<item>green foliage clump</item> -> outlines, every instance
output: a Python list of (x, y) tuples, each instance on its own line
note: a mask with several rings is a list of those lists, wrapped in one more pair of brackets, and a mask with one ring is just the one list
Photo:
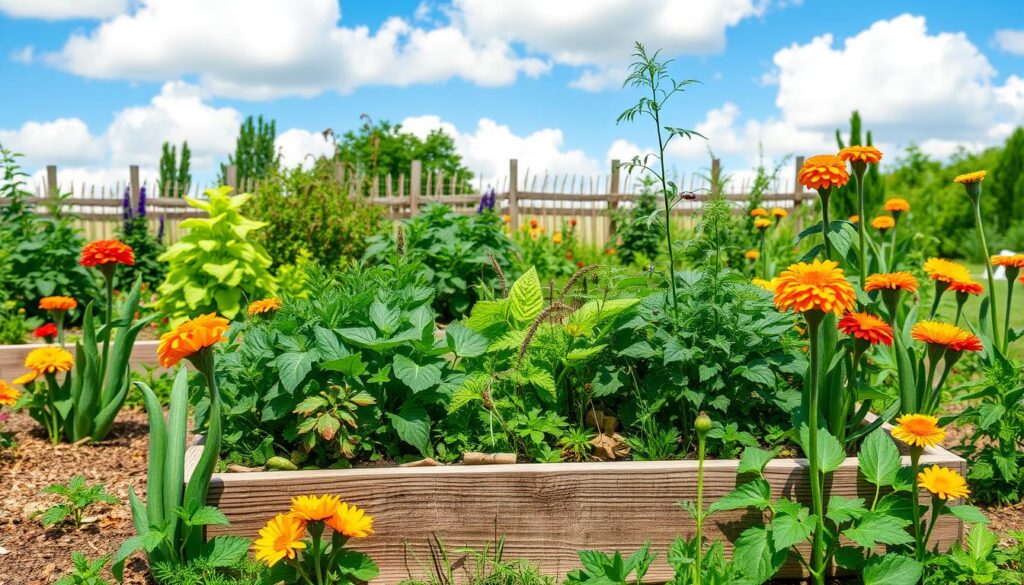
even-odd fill
[(107, 492), (105, 487), (102, 483), (87, 485), (85, 475), (76, 475), (65, 484), (54, 484), (43, 489), (41, 493), (58, 495), (62, 498), (62, 502), (49, 508), (42, 513), (41, 518), (44, 528), (68, 522), (76, 529), (81, 528), (84, 512), (93, 505), (100, 504), (114, 505), (120, 503), (119, 499)]
[(426, 571), (430, 574), (425, 578), (411, 578), (401, 581), (399, 585), (450, 585), (457, 582), (469, 585), (557, 585), (554, 577), (542, 574), (539, 567), (530, 561), (504, 558), (504, 536), (493, 544), (487, 543), (480, 549), (463, 548), (450, 550), (440, 537), (434, 536), (434, 541), (428, 541), (432, 563)]
[(147, 287), (157, 287), (164, 279), (167, 266), (157, 261), (164, 250), (164, 244), (150, 232), (146, 212), (146, 190), (144, 186), (141, 190), (137, 209), (131, 209), (129, 193), (127, 187), (123, 203), (123, 217), (118, 236), (121, 241), (133, 249), (135, 262), (130, 266), (124, 266), (117, 273), (119, 283), (131, 283), (140, 277)]
[(185, 198), (189, 205), (208, 212), (209, 218), (191, 218), (181, 222), (181, 227), (190, 230), (188, 234), (166, 250), (158, 259), (169, 264), (167, 277), (159, 287), (159, 308), (175, 323), (197, 315), (214, 312), (230, 319), (237, 317), (246, 301), (257, 300), (275, 293), (277, 285), (269, 270), (272, 261), (263, 246), (251, 238), (252, 232), (265, 227), (267, 223), (250, 220), (241, 214), (240, 210), (251, 197), (248, 193), (229, 197), (230, 187), (206, 190), (208, 201)]
[[(1018, 127), (1006, 141), (998, 162), (992, 170), (990, 193), (993, 200), (990, 206), (995, 213), (993, 219), (997, 229), (1004, 232), (1010, 229), (1014, 222), (1023, 223), (1024, 205), (1020, 200), (1024, 190), (1024, 127)], [(1021, 238), (1014, 249), (1020, 251), (1020, 246), (1024, 246), (1024, 238)]]
[(73, 566), (72, 573), (54, 581), (52, 585), (112, 585), (109, 581), (102, 576), (103, 571), (110, 558), (110, 554), (91, 561), (83, 554), (78, 551), (73, 551), (71, 555)]
[(234, 154), (230, 155), (228, 163), (221, 165), (221, 171), (218, 180), (219, 184), (227, 184), (227, 166), (235, 165), (238, 185), (244, 185), (251, 181), (261, 179), (267, 176), (279, 166), (279, 156), (275, 149), (274, 143), (276, 138), (276, 123), (273, 119), (266, 123), (261, 114), (255, 124), (252, 116), (248, 116), (240, 127)]
[[(576, 238), (577, 219), (573, 218), (562, 223), (560, 228), (548, 235), (539, 224), (532, 228), (530, 223), (523, 223), (515, 234), (511, 234), (520, 252), (516, 259), (516, 266), (523, 272), (532, 267), (536, 269), (539, 277), (545, 281), (552, 279), (563, 279), (575, 273), (578, 268), (577, 263), (583, 261), (582, 256), (588, 255)], [(582, 252), (581, 259), (577, 259), (577, 253)]]
[(457, 214), (444, 205), (434, 204), (427, 207), (421, 214), (404, 222), (398, 233), (392, 233), (371, 237), (364, 259), (368, 262), (397, 264), (404, 262), (417, 267), (425, 281), (435, 290), (434, 306), (443, 321), (449, 321), (467, 314), (473, 303), (482, 297), (482, 291), (500, 290), (499, 277), (492, 265), (492, 254), (503, 272), (509, 274), (517, 247), (504, 232), (501, 219), (492, 212), (469, 215)]
[(340, 180), (335, 172), (335, 162), (321, 157), (308, 169), (299, 168), (275, 171), (259, 184), (248, 209), (254, 218), (266, 222), (267, 228), (258, 232), (257, 237), (270, 254), (275, 266), (296, 263), (302, 251), (307, 251), (314, 262), (333, 267), (361, 258), (365, 251), (368, 238), (379, 231), (382, 224), (383, 208), (371, 204), (360, 193), (350, 193), (348, 184)]
[(203, 557), (182, 563), (167, 561), (156, 562), (152, 567), (152, 573), (158, 583), (169, 585), (261, 585), (266, 583), (267, 570), (265, 565), (243, 555), (232, 564), (226, 563), (223, 559)]
[(176, 146), (164, 141), (162, 146), (159, 167), (161, 192), (156, 195), (167, 197), (182, 197), (187, 194), (192, 178), (190, 171), (190, 161), (191, 153), (187, 141), (182, 143), (180, 159), (178, 158)]
[(1012, 541), (1008, 546), (1000, 546), (999, 537), (983, 524), (977, 524), (971, 530), (964, 541), (955, 543), (949, 553), (935, 556), (929, 560), (924, 579), (924, 585), (970, 585), (979, 584), (1002, 585), (1017, 585), (1024, 584), (1024, 532), (1017, 531), (1008, 533)]
[(618, 236), (617, 252), (622, 263), (628, 265), (642, 260), (650, 262), (656, 259), (664, 240), (664, 235), (659, 231), (654, 223), (659, 214), (655, 191), (655, 178), (649, 175), (643, 175), (641, 193), (636, 205), (628, 210), (620, 210), (615, 222), (622, 227)]

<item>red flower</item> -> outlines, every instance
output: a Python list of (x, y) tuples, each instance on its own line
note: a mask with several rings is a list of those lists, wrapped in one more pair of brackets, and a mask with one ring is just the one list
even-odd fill
[(98, 240), (85, 245), (82, 250), (80, 262), (82, 266), (92, 267), (115, 263), (124, 264), (129, 266), (134, 265), (134, 253), (131, 247), (118, 240)]
[(577, 267), (580, 269), (582, 269), (584, 267), (584, 263), (582, 261), (578, 261), (577, 263)]
[(33, 336), (37, 338), (47, 338), (47, 339), (55, 337), (58, 333), (56, 325), (52, 323), (48, 323), (36, 328), (33, 332)]

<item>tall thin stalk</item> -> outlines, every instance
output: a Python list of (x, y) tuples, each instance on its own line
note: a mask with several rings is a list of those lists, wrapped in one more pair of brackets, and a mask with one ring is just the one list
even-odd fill
[(810, 570), (813, 581), (816, 585), (824, 585), (824, 544), (823, 540), (825, 535), (824, 516), (823, 483), (818, 461), (819, 376), (819, 362), (820, 356), (818, 334), (822, 315), (809, 312), (804, 314), (807, 322), (810, 348), (809, 382), (810, 388), (808, 406), (808, 437), (807, 454), (809, 461), (809, 469), (812, 504), (815, 517), (815, 529), (813, 537)]

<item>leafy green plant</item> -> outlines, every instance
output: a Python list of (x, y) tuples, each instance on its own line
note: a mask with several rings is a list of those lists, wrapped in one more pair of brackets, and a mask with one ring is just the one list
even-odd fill
[(983, 524), (976, 524), (971, 530), (964, 541), (957, 542), (948, 554), (933, 556), (928, 563), (923, 585), (943, 585), (947, 584), (964, 585), (984, 584), (999, 585), (1018, 585), (1024, 582), (1024, 532), (1011, 532), (1012, 544), (1005, 547), (999, 546), (999, 538)]
[[(425, 578), (410, 578), (401, 582), (400, 585), (453, 585), (458, 582), (470, 585), (555, 585), (556, 581), (553, 577), (542, 574), (536, 565), (526, 560), (508, 560), (504, 558), (504, 537), (499, 538), (495, 543), (487, 543), (479, 549), (462, 548), (451, 550), (436, 534), (428, 544), (430, 555), (430, 564), (423, 567), (429, 575)], [(416, 559), (422, 565), (422, 560)]]
[(190, 232), (159, 256), (160, 261), (169, 263), (167, 277), (157, 290), (160, 296), (159, 308), (171, 319), (172, 325), (199, 314), (217, 313), (231, 319), (237, 317), (246, 300), (254, 300), (273, 295), (276, 290), (276, 282), (268, 270), (271, 260), (265, 249), (250, 237), (253, 232), (265, 227), (266, 223), (250, 220), (241, 214), (240, 209), (252, 197), (248, 193), (229, 197), (230, 187), (207, 190), (208, 202), (185, 197), (190, 206), (208, 212), (209, 218), (192, 218), (182, 221), (180, 226)]
[(578, 269), (575, 251), (579, 244), (575, 236), (575, 229), (578, 221), (573, 218), (562, 223), (561, 227), (549, 235), (545, 233), (538, 220), (532, 219), (522, 224), (517, 232), (513, 234), (513, 238), (520, 251), (517, 264), (521, 266), (523, 271), (534, 267), (542, 280), (555, 279), (563, 279), (575, 273)]
[(25, 339), (30, 329), (29, 324), (24, 309), (17, 306), (16, 301), (0, 301), (0, 344), (11, 345), (25, 343)]
[(47, 509), (40, 515), (44, 528), (68, 522), (76, 529), (80, 529), (85, 511), (92, 506), (98, 504), (107, 504), (112, 505), (120, 503), (119, 499), (107, 492), (105, 487), (102, 483), (87, 485), (85, 475), (76, 475), (65, 484), (54, 484), (43, 489), (41, 493), (61, 496), (62, 502)]
[(566, 577), (565, 585), (640, 585), (656, 557), (656, 553), (650, 552), (650, 542), (646, 542), (642, 547), (625, 559), (619, 550), (611, 554), (598, 551), (579, 551), (578, 555), (583, 567), (569, 572)]
[(54, 581), (52, 585), (112, 585), (102, 575), (103, 570), (110, 559), (110, 555), (103, 556), (91, 561), (82, 553), (78, 551), (73, 551), (71, 555), (73, 566), (72, 573)]
[(134, 264), (123, 268), (118, 274), (120, 283), (131, 283), (140, 277), (146, 286), (155, 288), (163, 281), (167, 268), (165, 264), (158, 262), (158, 258), (164, 251), (164, 244), (149, 231), (146, 202), (146, 187), (141, 187), (137, 207), (134, 211), (131, 207), (130, 190), (126, 188), (122, 204), (123, 217), (119, 232), (119, 239), (134, 250)]
[(276, 121), (272, 120), (265, 122), (261, 114), (255, 121), (252, 115), (246, 117), (239, 130), (234, 154), (229, 155), (228, 164), (221, 164), (220, 174), (217, 181), (221, 184), (227, 184), (227, 166), (232, 165), (236, 166), (236, 177), (239, 185), (244, 185), (250, 182), (264, 178), (280, 165), (280, 157), (275, 148), (274, 144), (276, 137)]
[(268, 225), (255, 234), (265, 248), (276, 266), (299, 263), (305, 252), (312, 262), (337, 267), (362, 257), (367, 247), (367, 239), (379, 231), (383, 223), (383, 208), (372, 204), (358, 192), (350, 192), (351, 183), (341, 180), (337, 173), (334, 161), (320, 157), (307, 169), (297, 167), (293, 169), (276, 171), (261, 181), (255, 190), (255, 195), (248, 208), (253, 218), (263, 221)]
[(192, 182), (190, 167), (191, 152), (188, 144), (185, 140), (182, 144), (179, 158), (177, 152), (177, 147), (167, 142), (162, 143), (159, 167), (159, 183), (161, 192), (157, 196), (172, 197), (182, 197), (187, 193)]
[(183, 563), (163, 561), (152, 564), (152, 573), (158, 583), (170, 585), (266, 585), (267, 572), (265, 566), (243, 555), (233, 566), (215, 557), (202, 557)]
[[(402, 262), (417, 266), (423, 278), (436, 292), (434, 307), (445, 322), (466, 315), (473, 303), (492, 291), (500, 289), (499, 277), (492, 267), (492, 254), (502, 271), (510, 276), (515, 249), (514, 243), (504, 234), (501, 219), (492, 212), (470, 215), (457, 214), (444, 205), (435, 204), (428, 207), (417, 216), (404, 222), (399, 233), (371, 237), (364, 258), (365, 262), (398, 264)], [(400, 247), (399, 236), (403, 240)]]

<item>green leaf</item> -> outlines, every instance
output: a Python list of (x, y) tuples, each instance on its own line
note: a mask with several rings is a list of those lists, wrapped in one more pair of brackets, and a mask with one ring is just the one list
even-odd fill
[(441, 381), (442, 375), (441, 369), (436, 364), (429, 364), (421, 366), (409, 358), (402, 355), (395, 355), (393, 363), (393, 370), (397, 378), (407, 385), (414, 392), (420, 392), (435, 386)]
[(837, 495), (830, 497), (825, 516), (837, 524), (841, 524), (861, 517), (868, 511), (865, 506), (865, 498), (854, 498)]
[(376, 578), (379, 572), (378, 567), (370, 557), (363, 553), (348, 549), (344, 549), (339, 552), (336, 558), (336, 562), (335, 567), (340, 574), (350, 576), (359, 582), (369, 582)]
[(864, 585), (916, 585), (922, 576), (922, 566), (915, 560), (909, 557), (897, 554), (889, 554), (882, 556), (872, 557), (867, 563), (863, 571), (862, 577)]
[(800, 506), (795, 513), (788, 513), (778, 512), (772, 520), (771, 527), (772, 542), (776, 551), (784, 551), (791, 547), (807, 540), (814, 530), (815, 516), (809, 514), (807, 508)]
[(774, 550), (770, 541), (770, 533), (765, 526), (754, 526), (744, 531), (736, 541), (733, 556), (733, 561), (741, 570), (744, 576), (757, 583), (762, 583), (768, 580), (780, 570), (788, 554), (787, 550)]
[(769, 451), (754, 447), (746, 447), (742, 453), (737, 470), (737, 475), (741, 475), (747, 473), (754, 473), (758, 474), (762, 473), (766, 465), (775, 456), (775, 452)]
[(293, 411), (294, 413), (306, 415), (310, 414), (328, 405), (328, 402), (326, 398), (319, 395), (314, 396), (310, 396), (304, 399), (297, 405)]
[(488, 343), (488, 339), (479, 333), (460, 323), (456, 322), (449, 325), (445, 332), (448, 347), (451, 352), (458, 357), (469, 358), (480, 356), (487, 351)]
[(742, 509), (752, 507), (762, 510), (769, 506), (771, 502), (771, 486), (764, 479), (758, 478), (742, 484), (732, 491), (723, 496), (709, 506), (706, 513), (710, 515), (718, 511)]
[(818, 462), (821, 473), (825, 474), (833, 472), (839, 468), (846, 458), (846, 454), (840, 442), (826, 430), (822, 429), (818, 432), (817, 440), (818, 446)]
[(970, 505), (955, 505), (947, 508), (950, 513), (966, 523), (973, 524), (988, 524), (990, 519), (977, 507)]
[(283, 387), (289, 393), (295, 390), (303, 381), (312, 368), (312, 364), (316, 361), (317, 354), (314, 352), (301, 352), (290, 351), (279, 354), (275, 361), (280, 376), (280, 380)]
[(225, 514), (215, 507), (203, 505), (190, 516), (184, 518), (186, 526), (205, 526), (212, 525), (227, 526), (231, 524)]
[(539, 279), (535, 268), (532, 267), (518, 279), (513, 284), (509, 292), (510, 311), (513, 318), (521, 324), (525, 324), (534, 320), (542, 312), (544, 305), (543, 294)]
[(507, 300), (491, 301), (482, 301), (474, 303), (469, 319), (466, 320), (466, 325), (471, 329), (478, 332), (482, 331), (492, 326), (505, 322), (506, 316), (506, 311), (508, 304)]
[(592, 381), (594, 398), (599, 398), (611, 395), (615, 393), (628, 382), (628, 377), (621, 369), (610, 365), (600, 367), (596, 373)]
[(319, 367), (324, 370), (340, 372), (350, 377), (356, 378), (362, 375), (366, 371), (367, 365), (364, 363), (360, 354), (356, 353), (344, 357), (320, 363)]
[(340, 421), (332, 415), (320, 415), (317, 420), (316, 430), (325, 440), (332, 441), (340, 428)]
[(873, 548), (878, 544), (896, 545), (909, 543), (914, 539), (906, 529), (909, 523), (901, 518), (885, 513), (876, 511), (865, 513), (856, 525), (843, 531), (843, 535), (864, 548)]
[(571, 350), (565, 355), (564, 360), (567, 364), (571, 364), (588, 360), (601, 353), (607, 346), (607, 344), (599, 344), (599, 345)]
[(983, 524), (976, 524), (972, 529), (967, 538), (967, 545), (972, 557), (979, 560), (988, 558), (992, 551), (998, 543), (998, 537), (993, 533)]
[(429, 435), (430, 421), (426, 411), (418, 407), (403, 406), (398, 413), (386, 413), (396, 432), (402, 440), (418, 449), (421, 454), (426, 456), (429, 448)]
[(401, 318), (401, 313), (399, 309), (395, 307), (389, 307), (379, 298), (375, 298), (369, 309), (369, 317), (379, 330), (387, 335), (391, 334), (398, 328)]
[(213, 539), (203, 545), (200, 555), (210, 566), (227, 568), (236, 566), (246, 555), (251, 544), (249, 539), (236, 536), (220, 536)]
[(862, 444), (859, 452), (858, 459), (860, 471), (866, 480), (873, 485), (886, 487), (892, 485), (901, 466), (901, 459), (899, 451), (891, 437), (880, 428), (869, 434)]
[(738, 368), (740, 376), (756, 384), (770, 388), (775, 386), (775, 374), (766, 364), (755, 364), (743, 369)]

